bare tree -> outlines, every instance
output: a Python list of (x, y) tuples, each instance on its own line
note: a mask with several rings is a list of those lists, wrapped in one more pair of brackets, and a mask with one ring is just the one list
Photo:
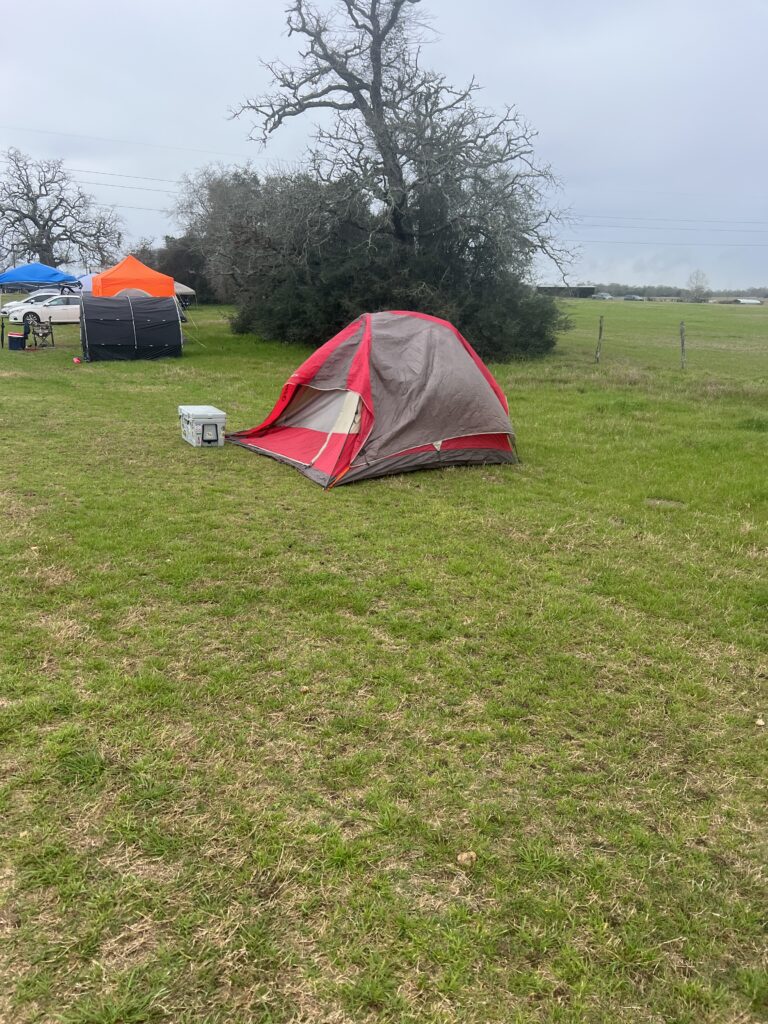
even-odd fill
[(6, 169), (0, 179), (0, 260), (17, 262), (37, 260), (54, 267), (77, 261), (86, 266), (102, 266), (112, 262), (122, 242), (121, 221), (112, 209), (97, 206), (93, 199), (73, 181), (60, 160), (34, 160), (12, 147), (5, 154)]
[(689, 293), (690, 300), (694, 302), (703, 302), (710, 290), (710, 285), (707, 276), (700, 268), (691, 273), (686, 286)]
[(327, 181), (346, 178), (386, 212), (388, 224), (397, 241), (417, 253), (434, 238), (450, 231), (455, 242), (475, 256), (478, 245), (517, 272), (524, 272), (535, 252), (545, 252), (561, 265), (568, 257), (554, 242), (553, 219), (545, 198), (555, 181), (550, 168), (536, 163), (533, 146), (536, 134), (512, 106), (497, 116), (475, 105), (474, 97), (479, 87), (474, 79), (462, 88), (453, 88), (441, 74), (422, 67), (420, 50), (426, 24), (417, 17), (420, 0), (338, 0), (329, 13), (322, 12), (309, 0), (293, 0), (286, 15), (290, 35), (297, 35), (303, 44), (296, 68), (281, 62), (266, 63), (275, 87), (270, 94), (246, 100), (233, 113), (256, 115), (252, 136), (264, 142), (288, 119), (319, 109), (332, 112), (333, 124), (317, 128), (314, 171)]
[(142, 236), (130, 246), (129, 253), (143, 263), (157, 270), (157, 256), (159, 247), (156, 243), (154, 238), (149, 236)]
[(255, 276), (263, 263), (262, 253), (265, 247), (262, 228), (264, 208), (263, 192), (260, 177), (250, 164), (235, 168), (211, 166), (203, 169), (193, 176), (184, 178), (176, 213), (193, 245), (205, 259), (207, 270), (220, 298), (224, 301), (232, 302)]
[(313, 343), (336, 332), (362, 309), (415, 309), (459, 322), (485, 356), (501, 359), (551, 350), (563, 321), (555, 304), (526, 284), (535, 254), (546, 253), (561, 265), (568, 257), (556, 245), (548, 194), (556, 182), (549, 168), (538, 163), (534, 153), (535, 133), (511, 106), (498, 115), (476, 105), (477, 82), (456, 89), (439, 73), (422, 67), (420, 50), (428, 26), (418, 17), (421, 0), (336, 0), (327, 13), (311, 0), (290, 0), (287, 16), (289, 32), (301, 41), (297, 66), (276, 62), (266, 65), (274, 79), (271, 93), (243, 101), (234, 116), (253, 115), (252, 137), (265, 143), (290, 118), (321, 112), (309, 161), (299, 169), (259, 176), (250, 168), (209, 168), (186, 182), (176, 211), (190, 241), (205, 258), (205, 268), (218, 293), (240, 304), (235, 328), (256, 330), (260, 335)]
[[(413, 255), (391, 233), (381, 231), (382, 214), (372, 210), (366, 198), (343, 177), (330, 182), (318, 179), (310, 170), (260, 176), (254, 169), (246, 168), (206, 168), (185, 182), (176, 212), (185, 229), (184, 243), (220, 299), (237, 303), (239, 311), (232, 324), (237, 331), (253, 331), (260, 336), (315, 345), (333, 335), (364, 309), (415, 309), (459, 323), (484, 357), (497, 359), (540, 354), (553, 348), (557, 331), (565, 326), (552, 299), (534, 292), (506, 269), (499, 274), (495, 258), (483, 256), (481, 240), (477, 238), (475, 260), (455, 258), (452, 234), (439, 248), (434, 237), (432, 250)], [(423, 199), (416, 211), (420, 223), (427, 216)], [(493, 265), (488, 274), (479, 272), (487, 262)]]

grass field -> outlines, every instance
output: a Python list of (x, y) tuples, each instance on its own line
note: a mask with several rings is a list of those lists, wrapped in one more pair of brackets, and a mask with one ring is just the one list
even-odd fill
[[(411, 474), (324, 492), (289, 468), (236, 448), (195, 451), (179, 439), (176, 404), (206, 402), (226, 409), (232, 430), (258, 422), (305, 351), (229, 335), (222, 309), (200, 309), (184, 359), (156, 363), (74, 365), (75, 330), (60, 329), (55, 350), (0, 354), (2, 631), (0, 658), (0, 1020), (14, 1024), (274, 1024), (556, 1022), (755, 1022), (768, 1018), (764, 923), (766, 903), (765, 765), (768, 457), (768, 308), (580, 302), (568, 305), (575, 326), (547, 360), (494, 368), (510, 400), (523, 465)], [(687, 322), (688, 369), (679, 370), (676, 325)], [(602, 364), (592, 362), (599, 314), (607, 318)]]

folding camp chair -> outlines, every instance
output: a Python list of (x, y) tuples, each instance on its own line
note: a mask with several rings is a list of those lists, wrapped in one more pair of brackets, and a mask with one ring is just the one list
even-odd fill
[(51, 347), (55, 347), (53, 328), (52, 323), (34, 322), (31, 325), (31, 332), (35, 348), (42, 347), (47, 347), (50, 342)]

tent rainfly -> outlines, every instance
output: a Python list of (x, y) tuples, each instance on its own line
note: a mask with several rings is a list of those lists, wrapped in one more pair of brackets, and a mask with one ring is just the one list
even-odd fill
[(153, 359), (169, 356), (182, 356), (183, 340), (178, 305), (173, 297), (102, 297), (84, 293), (82, 297), (81, 328), (81, 342), (84, 356), (87, 361)]
[(158, 272), (145, 265), (133, 256), (129, 255), (115, 266), (99, 274), (93, 275), (91, 282), (91, 289), (94, 296), (114, 296), (123, 293), (141, 296), (173, 297), (175, 293), (173, 277)]
[(459, 331), (448, 322), (421, 313), (392, 311), (363, 315), (320, 348), (290, 377), (269, 417), (257, 427), (227, 435), (227, 440), (291, 465), (324, 487), (407, 471), (456, 465), (518, 462), (505, 395), (488, 369)]

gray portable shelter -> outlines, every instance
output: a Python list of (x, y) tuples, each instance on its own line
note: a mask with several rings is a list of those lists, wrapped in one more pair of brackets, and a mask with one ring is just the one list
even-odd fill
[(83, 353), (87, 361), (153, 359), (170, 356), (182, 356), (183, 342), (179, 309), (174, 297), (140, 297), (124, 295), (112, 297), (93, 296), (90, 292), (82, 295), (81, 338)]

